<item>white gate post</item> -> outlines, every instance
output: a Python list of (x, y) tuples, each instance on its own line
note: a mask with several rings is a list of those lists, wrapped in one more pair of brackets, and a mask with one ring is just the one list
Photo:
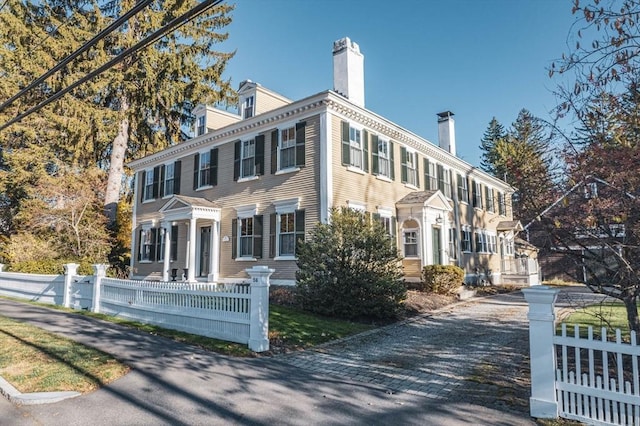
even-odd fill
[(64, 285), (63, 300), (63, 306), (68, 309), (71, 305), (71, 293), (72, 279), (77, 273), (77, 269), (80, 265), (73, 263), (63, 264), (65, 273)]
[(529, 312), (528, 316), (529, 322), (531, 384), (530, 413), (532, 417), (541, 418), (558, 418), (558, 408), (555, 385), (556, 357), (553, 339), (555, 334), (555, 318), (554, 305), (560, 290), (551, 288), (547, 286), (537, 286), (523, 289), (524, 296), (529, 305)]
[(5, 265), (1, 263), (0, 264), (0, 272), (3, 272), (3, 269)]
[(102, 278), (106, 277), (106, 271), (109, 265), (103, 264), (93, 264), (94, 272), (94, 282), (92, 304), (92, 312), (100, 313), (100, 300), (101, 284)]
[(269, 327), (268, 321), (269, 317), (269, 278), (276, 271), (265, 266), (256, 266), (245, 270), (251, 278), (250, 288), (251, 292), (250, 307), (250, 332), (248, 345), (250, 349), (256, 352), (268, 351), (269, 347), (268, 331)]

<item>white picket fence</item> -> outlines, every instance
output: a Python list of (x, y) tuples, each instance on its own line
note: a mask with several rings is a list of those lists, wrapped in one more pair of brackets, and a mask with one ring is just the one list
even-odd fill
[(531, 416), (541, 418), (554, 418), (561, 417), (599, 425), (640, 425), (640, 374), (638, 362), (640, 351), (635, 333), (631, 333), (630, 342), (623, 342), (620, 330), (615, 330), (615, 339), (609, 341), (606, 328), (600, 329), (600, 338), (595, 338), (593, 327), (583, 328), (575, 326), (570, 334), (566, 324), (562, 324), (560, 334), (556, 334), (554, 305), (559, 290), (540, 286), (523, 290), (529, 307), (531, 358), (531, 397), (530, 402)]
[(199, 335), (246, 344), (255, 352), (268, 351), (269, 278), (274, 270), (259, 266), (245, 270), (250, 276), (250, 282), (239, 284), (195, 283), (183, 282), (159, 282), (113, 279), (105, 276), (106, 265), (94, 265), (95, 276), (76, 276), (77, 265), (68, 263), (65, 267), (65, 274), (56, 276), (1, 272), (0, 264), (0, 295), (93, 311)]

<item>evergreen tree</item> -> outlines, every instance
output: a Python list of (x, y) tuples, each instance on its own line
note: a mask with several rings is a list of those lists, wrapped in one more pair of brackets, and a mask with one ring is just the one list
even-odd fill
[(503, 125), (499, 123), (495, 116), (493, 117), (488, 126), (481, 140), (481, 145), (480, 147), (482, 152), (481, 159), (480, 168), (489, 174), (496, 175), (496, 172), (494, 167), (495, 161), (495, 150), (494, 148), (497, 141), (504, 139), (506, 133)]

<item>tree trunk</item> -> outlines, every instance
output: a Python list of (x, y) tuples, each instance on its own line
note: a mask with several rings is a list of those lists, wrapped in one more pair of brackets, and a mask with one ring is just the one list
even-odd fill
[(632, 295), (633, 296), (625, 296), (623, 299), (627, 313), (627, 317), (629, 325), (629, 329), (636, 332), (636, 333), (640, 333), (640, 320), (638, 315), (638, 311), (636, 297)]
[[(118, 133), (114, 139), (112, 144), (107, 185), (104, 204), (105, 214), (108, 220), (108, 227), (112, 230), (116, 222), (117, 210), (117, 206), (121, 192), (124, 169), (124, 161), (128, 144), (128, 138), (129, 122), (127, 118), (123, 117), (119, 124)], [(128, 108), (128, 104), (126, 100), (122, 100), (122, 110), (123, 114)]]

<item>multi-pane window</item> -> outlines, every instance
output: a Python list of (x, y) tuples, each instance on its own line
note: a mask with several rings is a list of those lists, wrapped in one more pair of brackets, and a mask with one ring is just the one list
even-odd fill
[(455, 228), (449, 228), (448, 235), (448, 255), (450, 259), (456, 259), (457, 257), (457, 233)]
[(477, 182), (473, 182), (473, 207), (477, 208), (482, 209), (483, 205), (482, 204), (482, 187), (481, 183)]
[(416, 164), (417, 154), (412, 152), (407, 152), (405, 161), (407, 172), (407, 176), (406, 183), (417, 187), (417, 175)]
[(438, 181), (438, 189), (440, 189), (447, 198), (451, 198), (451, 186), (450, 175), (449, 170), (445, 169), (442, 165), (437, 165)]
[(428, 184), (427, 189), (433, 190), (437, 190), (438, 188), (437, 168), (437, 164), (431, 161), (428, 164), (428, 173), (427, 171), (428, 179)]
[(205, 133), (206, 132), (205, 123), (205, 116), (199, 116), (197, 119), (197, 132), (196, 136), (199, 136)]
[(157, 260), (161, 262), (164, 261), (165, 243), (165, 238), (166, 230), (163, 226), (157, 230), (156, 234)]
[(378, 174), (387, 177), (391, 177), (390, 170), (390, 158), (389, 141), (381, 139), (378, 139)]
[(241, 172), (240, 177), (244, 178), (247, 177), (251, 177), (255, 175), (255, 139), (250, 140), (242, 142), (241, 163)]
[(514, 255), (515, 250), (513, 237), (509, 237), (505, 238), (504, 243), (505, 255), (512, 256)]
[(489, 236), (488, 234), (489, 242), (489, 252), (492, 253), (497, 253), (497, 239), (496, 235), (494, 235), (490, 234)]
[(381, 225), (385, 230), (388, 235), (391, 236), (395, 235), (395, 233), (393, 227), (393, 222), (392, 217), (384, 216), (379, 216), (379, 221)]
[(362, 158), (363, 154), (361, 135), (361, 130), (351, 127), (349, 129), (350, 160), (350, 165), (357, 168), (363, 168)]
[(144, 188), (144, 193), (143, 200), (150, 200), (154, 199), (154, 193), (153, 195), (154, 190), (155, 178), (155, 169), (151, 169), (146, 171), (145, 175)]
[(247, 98), (246, 98), (243, 105), (243, 118), (246, 119), (253, 117), (254, 113), (254, 98), (255, 97), (251, 96)]
[(494, 198), (493, 189), (487, 186), (485, 186), (485, 191), (486, 207), (487, 211), (492, 212), (496, 211), (495, 210), (494, 203)]
[(476, 252), (483, 253), (488, 253), (488, 245), (487, 234), (481, 231), (476, 231), (475, 234), (475, 244)]
[(286, 213), (280, 215), (279, 240), (279, 256), (294, 256), (295, 254), (296, 237), (295, 222), (295, 213)]
[(207, 186), (211, 184), (211, 156), (209, 151), (201, 153), (199, 157), (198, 173), (198, 177), (199, 187)]
[(247, 218), (239, 219), (239, 232), (238, 236), (239, 240), (239, 257), (253, 257), (253, 220), (252, 216)]
[(280, 169), (284, 169), (296, 166), (296, 127), (289, 127), (289, 128), (281, 130), (280, 157)]
[(457, 175), (458, 187), (458, 198), (460, 202), (468, 203), (469, 202), (469, 198), (468, 181), (466, 177), (459, 174)]
[(162, 196), (169, 196), (174, 194), (175, 186), (175, 163), (171, 163), (164, 166), (164, 173), (163, 192)]
[(156, 229), (144, 229), (140, 231), (139, 258), (140, 261), (153, 261), (155, 256), (155, 248), (156, 240), (155, 242)]
[(469, 227), (463, 227), (461, 231), (461, 248), (462, 252), (471, 252), (472, 250), (471, 231)]
[(503, 216), (506, 216), (506, 209), (505, 194), (501, 192), (498, 193), (498, 198), (499, 214)]
[(418, 256), (418, 238), (417, 231), (413, 230), (409, 230), (404, 232), (403, 236), (404, 252), (405, 257)]

